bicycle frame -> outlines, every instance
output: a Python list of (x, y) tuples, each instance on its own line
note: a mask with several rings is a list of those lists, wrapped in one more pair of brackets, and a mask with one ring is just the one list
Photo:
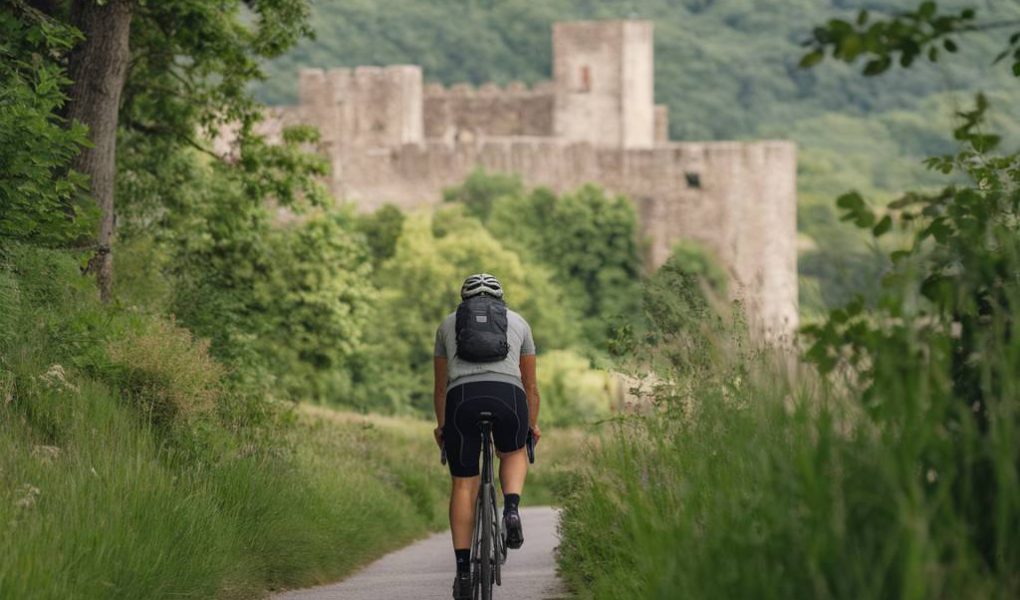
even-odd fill
[(505, 562), (507, 554), (506, 543), (501, 531), (501, 523), (497, 505), (493, 465), (492, 422), (488, 413), (481, 413), (480, 427), (482, 438), (482, 460), (479, 492), (476, 500), (475, 539), (472, 556), (474, 570), (475, 598), (482, 600), (491, 600), (492, 586), (501, 584), (501, 565)]

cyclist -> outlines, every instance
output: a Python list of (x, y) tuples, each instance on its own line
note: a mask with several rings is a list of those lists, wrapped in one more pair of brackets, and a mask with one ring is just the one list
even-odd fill
[(456, 311), (445, 318), (437, 330), (434, 355), (434, 403), (438, 425), (434, 432), (437, 443), (446, 450), (452, 483), (449, 514), (457, 571), (453, 587), (453, 598), (472, 598), (470, 556), (475, 518), (475, 502), (480, 483), (481, 432), (478, 426), (479, 413), (485, 411), (493, 415), (493, 442), (500, 459), (499, 475), (504, 497), (504, 528), (509, 549), (520, 548), (523, 543), (523, 530), (518, 508), (528, 465), (525, 447), (529, 429), (536, 443), (542, 435), (537, 423), (540, 400), (535, 376), (536, 366), (535, 347), (530, 326), (519, 314), (506, 308), (503, 301), (504, 291), (496, 277), (486, 272), (466, 277), (460, 291), (462, 302)]

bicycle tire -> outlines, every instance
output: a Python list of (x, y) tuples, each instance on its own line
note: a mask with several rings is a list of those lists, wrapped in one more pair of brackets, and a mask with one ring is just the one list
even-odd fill
[(482, 492), (480, 488), (475, 504), (475, 508), (476, 514), (471, 553), (472, 567), (472, 600), (480, 600), (481, 592), (481, 576), (480, 572), (481, 558), (481, 534), (480, 523)]
[(481, 532), (480, 555), (480, 570), (481, 600), (491, 600), (494, 576), (493, 571), (493, 553), (492, 522), (490, 511), (492, 491), (490, 485), (483, 483), (482, 488), (481, 517), (479, 521), (482, 528)]
[(490, 498), (492, 521), (491, 519), (494, 544), (493, 561), (494, 577), (495, 585), (501, 585), (501, 567), (505, 559), (506, 555), (505, 537), (501, 530), (499, 514), (495, 493), (493, 493)]

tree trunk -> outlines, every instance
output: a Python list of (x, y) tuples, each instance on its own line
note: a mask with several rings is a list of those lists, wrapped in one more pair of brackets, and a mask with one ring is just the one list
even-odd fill
[(108, 0), (101, 5), (95, 0), (73, 0), (71, 7), (71, 23), (82, 31), (86, 39), (73, 50), (70, 57), (69, 74), (73, 82), (69, 94), (68, 117), (88, 126), (92, 147), (84, 149), (72, 164), (74, 168), (90, 177), (92, 193), (101, 211), (101, 221), (97, 238), (96, 254), (90, 262), (90, 269), (95, 271), (101, 299), (107, 303), (111, 297), (113, 276), (111, 246), (114, 230), (115, 153), (119, 106), (129, 59), (129, 36), (134, 0)]

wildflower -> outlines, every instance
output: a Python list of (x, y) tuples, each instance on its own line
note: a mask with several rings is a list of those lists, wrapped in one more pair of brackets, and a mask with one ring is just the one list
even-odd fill
[(34, 445), (30, 454), (38, 459), (44, 464), (50, 464), (59, 457), (61, 450), (59, 447), (46, 445)]
[(52, 364), (44, 374), (39, 377), (48, 387), (67, 389), (73, 391), (78, 391), (77, 387), (67, 379), (67, 373), (61, 365), (57, 364)]
[(15, 501), (15, 506), (22, 509), (31, 509), (35, 504), (37, 499), (41, 493), (40, 489), (31, 484), (22, 484), (17, 490), (15, 495), (19, 497)]

